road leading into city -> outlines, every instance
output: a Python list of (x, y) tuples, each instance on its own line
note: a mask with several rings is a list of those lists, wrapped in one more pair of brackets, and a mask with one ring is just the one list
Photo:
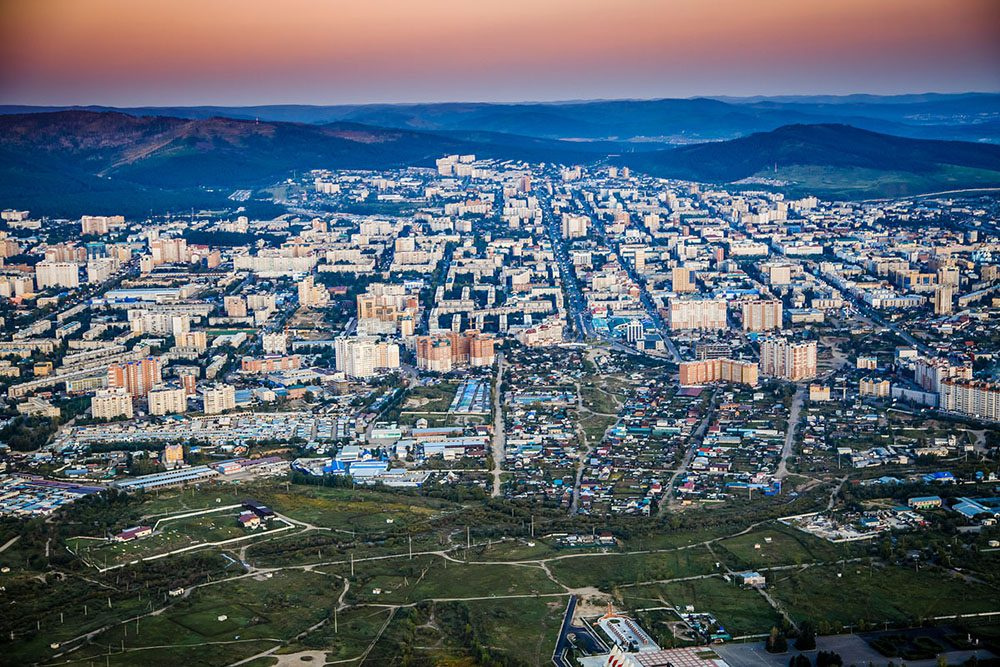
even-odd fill
[(492, 497), (500, 497), (502, 467), (506, 457), (505, 446), (505, 425), (501, 395), (501, 391), (504, 368), (504, 355), (500, 351), (497, 355), (497, 370), (494, 381), (493, 390), (493, 433), (492, 444), (493, 464), (492, 477), (493, 475)]

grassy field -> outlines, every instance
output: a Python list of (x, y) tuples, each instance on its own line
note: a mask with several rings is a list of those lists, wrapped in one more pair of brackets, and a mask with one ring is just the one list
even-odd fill
[(445, 501), (414, 496), (402, 496), (370, 490), (305, 486), (296, 486), (288, 492), (277, 490), (263, 498), (273, 509), (295, 520), (330, 528), (360, 533), (389, 531), (394, 532), (425, 527), (429, 521), (444, 512), (458, 509), (457, 505)]
[[(565, 589), (548, 579), (541, 567), (494, 564), (467, 564), (449, 561), (439, 556), (416, 556), (411, 560), (406, 558), (355, 563), (355, 572), (348, 598), (351, 603), (407, 603), (436, 599), (525, 595), (563, 593)], [(350, 565), (322, 566), (321, 571), (344, 576), (350, 576)]]
[(122, 543), (84, 537), (66, 539), (68, 546), (84, 560), (97, 567), (108, 567), (167, 553), (174, 550), (199, 544), (208, 544), (243, 538), (249, 540), (265, 536), (277, 529), (287, 527), (285, 523), (275, 521), (256, 530), (249, 530), (238, 526), (236, 520), (239, 510), (231, 509), (193, 517), (161, 520), (154, 534), (148, 537)]
[(628, 584), (714, 573), (717, 560), (704, 546), (670, 552), (649, 554), (589, 555), (551, 561), (548, 565), (554, 576), (562, 583), (571, 587), (595, 586), (607, 591), (620, 584)]
[(772, 626), (781, 624), (780, 616), (757, 591), (741, 588), (716, 577), (703, 579), (631, 588), (621, 589), (622, 598), (627, 608), (632, 609), (663, 605), (677, 607), (683, 610), (689, 605), (697, 612), (705, 612), (713, 614), (726, 630), (733, 636), (766, 633)]
[[(126, 649), (126, 658), (129, 651), (142, 650), (132, 655), (133, 663), (139, 655), (144, 663), (154, 659), (158, 652), (146, 649), (165, 646), (178, 647), (199, 645), (209, 642), (235, 642), (227, 660), (232, 662), (249, 642), (260, 642), (291, 637), (327, 617), (344, 584), (337, 578), (309, 572), (287, 571), (276, 573), (270, 577), (250, 577), (196, 589), (190, 596), (173, 604), (162, 615), (144, 617), (137, 623), (124, 624), (99, 634), (91, 645), (74, 654), (75, 659), (103, 658), (108, 646)], [(244, 653), (250, 655), (262, 649), (256, 644)]]
[(790, 565), (833, 560), (842, 556), (844, 551), (829, 543), (801, 532), (779, 527), (752, 531), (744, 535), (722, 540), (717, 544), (735, 557), (740, 566), (752, 569), (760, 569), (780, 565)]
[(1000, 611), (1000, 592), (988, 585), (963, 581), (956, 575), (929, 567), (917, 570), (895, 566), (869, 568), (867, 564), (848, 564), (842, 567), (836, 566), (809, 568), (794, 574), (776, 577), (769, 585), (772, 595), (784, 605), (795, 619), (827, 620), (845, 625), (858, 623), (862, 618), (870, 624), (911, 621), (942, 615), (991, 611)]

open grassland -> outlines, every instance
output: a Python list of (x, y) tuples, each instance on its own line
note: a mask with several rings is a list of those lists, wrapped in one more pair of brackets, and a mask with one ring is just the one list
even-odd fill
[(776, 577), (769, 587), (772, 595), (783, 604), (794, 619), (826, 620), (844, 625), (857, 625), (862, 619), (871, 625), (886, 622), (915, 622), (935, 616), (1000, 610), (1000, 591), (986, 584), (965, 580), (956, 574), (928, 566), (918, 570), (896, 566), (870, 566), (866, 564), (849, 563), (845, 565), (808, 568), (790, 575)]
[(724, 581), (720, 576), (694, 580), (621, 589), (620, 594), (627, 609), (642, 609), (647, 607), (668, 606), (684, 610), (690, 605), (698, 613), (711, 613), (733, 637), (768, 632), (772, 626), (781, 624), (781, 617), (756, 590), (742, 588)]

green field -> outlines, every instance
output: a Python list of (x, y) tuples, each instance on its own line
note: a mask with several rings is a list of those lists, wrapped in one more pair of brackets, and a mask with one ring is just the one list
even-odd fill
[(834, 560), (842, 556), (845, 549), (839, 549), (834, 545), (799, 531), (778, 527), (778, 528), (756, 530), (743, 535), (719, 541), (717, 544), (735, 557), (740, 566), (752, 569), (760, 569), (781, 565), (793, 565)]
[(767, 633), (773, 625), (780, 625), (781, 617), (757, 591), (740, 587), (716, 577), (688, 581), (621, 589), (624, 604), (630, 609), (641, 609), (645, 607), (664, 605), (685, 609), (689, 604), (697, 612), (705, 612), (713, 614), (724, 628), (734, 637), (750, 634)]
[(964, 581), (956, 575), (929, 566), (918, 570), (896, 566), (877, 566), (869, 568), (868, 564), (849, 564), (844, 565), (809, 568), (787, 576), (780, 576), (768, 584), (772, 595), (784, 605), (794, 619), (826, 620), (844, 625), (856, 625), (863, 619), (870, 624), (888, 622), (914, 622), (935, 616), (1000, 610), (1000, 591), (988, 585)]
[(589, 555), (550, 561), (548, 565), (554, 576), (562, 583), (571, 587), (595, 586), (607, 592), (619, 584), (630, 584), (714, 573), (717, 560), (704, 546), (694, 548), (660, 553), (642, 554)]
[(273, 522), (269, 525), (253, 530), (244, 529), (237, 524), (236, 520), (239, 510), (231, 509), (193, 517), (161, 520), (154, 534), (147, 537), (123, 543), (84, 537), (68, 538), (67, 545), (79, 556), (96, 567), (104, 568), (167, 553), (174, 550), (201, 544), (210, 544), (236, 539), (250, 540), (262, 537), (277, 529), (287, 527), (283, 522)]

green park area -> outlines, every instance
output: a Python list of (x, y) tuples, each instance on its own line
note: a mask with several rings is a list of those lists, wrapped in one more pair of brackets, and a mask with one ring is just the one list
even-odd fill
[[(275, 665), (273, 654), (358, 664), (391, 664), (391, 659), (409, 654), (415, 663), (468, 665), (469, 656), (491, 656), (529, 665), (547, 664), (569, 595), (576, 594), (592, 616), (609, 603), (632, 614), (664, 645), (691, 643), (676, 636), (677, 609), (709, 613), (733, 636), (764, 634), (787, 614), (794, 620), (826, 621), (829, 629), (866, 622), (906, 624), (956, 612), (997, 611), (995, 588), (982, 572), (963, 578), (948, 570), (927, 565), (904, 567), (873, 555), (873, 545), (834, 545), (768, 519), (717, 510), (615, 521), (568, 516), (564, 509), (519, 506), (506, 500), (446, 500), (427, 493), (269, 481), (239, 488), (210, 486), (166, 493), (82, 501), (55, 525), (63, 532), (27, 534), (1, 556), (13, 566), (2, 581), (19, 605), (0, 611), (0, 620), (14, 635), (7, 652), (17, 663), (104, 664), (223, 665), (249, 658), (252, 665)], [(210, 546), (247, 533), (234, 522), (239, 509), (226, 507), (251, 497), (294, 522), (282, 531), (253, 532), (254, 539)], [(614, 545), (560, 548), (562, 534), (591, 535), (605, 528), (617, 536)], [(131, 543), (111, 544), (102, 536), (132, 525), (157, 525), (157, 535)], [(737, 585), (728, 573), (752, 569), (766, 574), (766, 594)], [(137, 563), (130, 561), (200, 542), (204, 548)], [(64, 544), (44, 557), (46, 540)], [(100, 572), (105, 557), (119, 568)]]

